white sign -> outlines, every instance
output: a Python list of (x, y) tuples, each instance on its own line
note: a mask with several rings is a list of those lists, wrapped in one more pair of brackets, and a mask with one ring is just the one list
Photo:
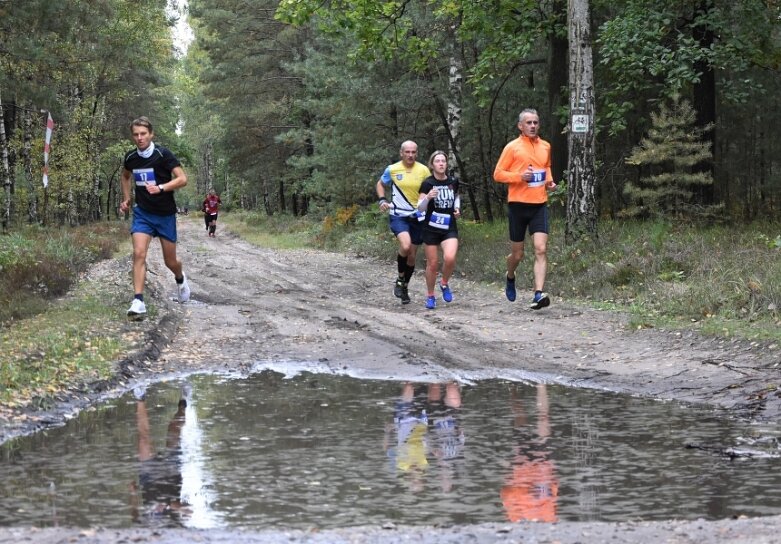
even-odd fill
[(571, 128), (572, 132), (577, 133), (584, 133), (588, 132), (589, 124), (589, 120), (588, 115), (578, 114), (576, 115), (572, 115), (571, 122)]

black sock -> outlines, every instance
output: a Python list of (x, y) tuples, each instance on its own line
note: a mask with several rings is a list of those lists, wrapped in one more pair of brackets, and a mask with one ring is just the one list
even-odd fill
[(407, 267), (407, 257), (401, 255), (397, 255), (397, 267), (399, 275), (399, 278), (403, 277)]
[(413, 274), (415, 268), (414, 266), (410, 266), (408, 265), (405, 270), (404, 279), (405, 283), (409, 283), (410, 280)]
[(184, 281), (184, 276), (180, 277), (182, 278), (175, 278), (176, 283), (181, 285)]
[(143, 294), (135, 294), (134, 298), (139, 300), (143, 302), (144, 298)]

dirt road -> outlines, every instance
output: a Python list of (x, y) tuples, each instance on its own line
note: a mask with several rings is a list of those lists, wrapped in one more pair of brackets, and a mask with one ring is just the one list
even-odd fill
[[(192, 289), (192, 302), (182, 305), (172, 301), (173, 282), (155, 246), (150, 253), (150, 293), (158, 292), (158, 314), (141, 325), (127, 325), (144, 335), (137, 352), (122, 365), (126, 379), (112, 384), (111, 395), (139, 380), (154, 380), (164, 374), (220, 369), (248, 371), (260, 364), (287, 361), (310, 362), (322, 368), (355, 375), (410, 379), (509, 377), (603, 389), (650, 397), (717, 405), (740, 417), (776, 421), (781, 411), (779, 353), (777, 346), (701, 338), (695, 334), (649, 330), (629, 331), (622, 316), (588, 309), (555, 299), (549, 308), (536, 312), (529, 309), (522, 295), (515, 304), (505, 301), (502, 284), (484, 285), (457, 278), (451, 282), (456, 300), (433, 311), (425, 310), (422, 270), (411, 281), (412, 303), (404, 307), (392, 294), (394, 265), (348, 255), (302, 250), (280, 252), (254, 247), (236, 238), (221, 224), (216, 238), (208, 238), (199, 221), (180, 221), (180, 251)], [(435, 531), (423, 528), (366, 529), (324, 532), (319, 534), (273, 533), (232, 535), (224, 532), (197, 533), (200, 542), (399, 542), (407, 539), (428, 542), (493, 542), (497, 541), (626, 542), (773, 542), (781, 526), (781, 517), (756, 520), (627, 524), (576, 523), (474, 526)], [(46, 531), (0, 529), (0, 542), (65, 542), (68, 536), (82, 542), (118, 542), (122, 540), (157, 542), (189, 541), (191, 534), (173, 532), (95, 531), (52, 534)], [(128, 259), (102, 267), (95, 280), (106, 281), (107, 275), (127, 282)], [(63, 412), (54, 410), (49, 419), (55, 423)]]

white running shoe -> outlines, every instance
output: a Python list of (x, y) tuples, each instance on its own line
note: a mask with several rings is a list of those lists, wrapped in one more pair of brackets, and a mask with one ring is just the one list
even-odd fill
[(188, 301), (190, 297), (190, 289), (188, 284), (187, 279), (185, 274), (183, 274), (183, 280), (182, 284), (178, 284), (178, 295), (179, 301), (183, 303)]
[(146, 308), (144, 302), (138, 299), (133, 299), (130, 307), (127, 312), (127, 315), (130, 317), (139, 319), (144, 317), (146, 314)]
[(145, 386), (138, 386), (134, 388), (133, 392), (136, 399), (136, 400), (140, 401), (144, 401), (145, 400), (146, 388)]
[(189, 383), (185, 382), (181, 387), (181, 399), (187, 400), (188, 402), (191, 401), (192, 395), (192, 385)]

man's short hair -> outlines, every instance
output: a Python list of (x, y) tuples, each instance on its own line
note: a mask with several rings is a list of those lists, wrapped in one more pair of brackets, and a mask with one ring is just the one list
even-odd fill
[(130, 126), (131, 132), (134, 126), (144, 127), (148, 129), (150, 133), (154, 131), (150, 120), (146, 116), (142, 116), (132, 121)]
[(525, 109), (521, 111), (518, 118), (518, 122), (520, 122), (523, 120), (523, 116), (526, 114), (531, 114), (535, 115), (539, 117), (539, 115), (536, 109), (530, 108), (525, 108)]
[(400, 148), (400, 152), (403, 152), (405, 145), (409, 145), (408, 144), (414, 145), (416, 150), (417, 150), (418, 146), (417, 143), (411, 140), (406, 140), (401, 144)]

